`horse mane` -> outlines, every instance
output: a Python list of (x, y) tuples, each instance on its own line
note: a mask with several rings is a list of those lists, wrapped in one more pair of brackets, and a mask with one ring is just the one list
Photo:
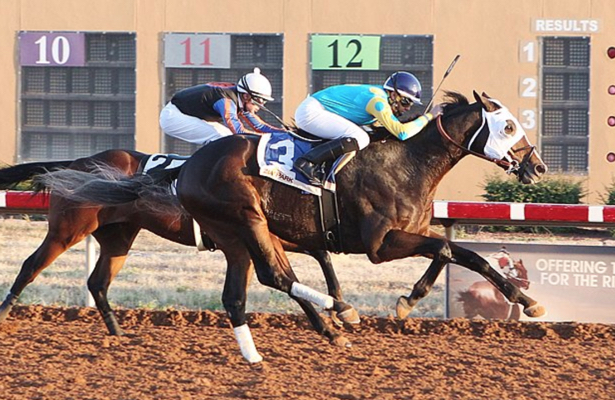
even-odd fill
[(452, 91), (444, 91), (444, 101), (441, 103), (445, 105), (445, 113), (452, 111), (461, 106), (466, 106), (470, 104), (468, 98), (464, 95), (458, 92)]

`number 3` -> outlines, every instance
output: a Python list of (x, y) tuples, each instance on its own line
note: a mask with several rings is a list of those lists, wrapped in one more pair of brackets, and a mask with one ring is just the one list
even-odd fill
[(524, 110), (520, 110), (520, 114), (522, 118), (521, 117), (522, 120), (520, 121), (523, 128), (528, 130), (532, 130), (536, 128), (536, 111), (534, 110), (526, 109)]

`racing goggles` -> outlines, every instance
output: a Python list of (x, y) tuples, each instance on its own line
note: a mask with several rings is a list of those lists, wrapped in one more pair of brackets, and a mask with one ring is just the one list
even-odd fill
[(404, 107), (409, 107), (413, 105), (413, 103), (411, 99), (404, 97), (400, 96), (399, 100), (399, 104)]
[(266, 100), (260, 97), (252, 96), (251, 95), (252, 102), (259, 106), (264, 106), (267, 102)]

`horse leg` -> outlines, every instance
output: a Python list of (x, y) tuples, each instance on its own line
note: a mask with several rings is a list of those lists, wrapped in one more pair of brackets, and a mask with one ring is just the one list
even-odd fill
[(329, 311), (331, 319), (336, 325), (341, 326), (345, 323), (352, 324), (359, 324), (360, 320), (358, 312), (355, 310), (353, 306), (343, 302), (343, 298), (341, 288), (332, 264), (331, 258), (328, 252), (324, 250), (317, 250), (313, 251), (306, 251), (306, 253), (316, 259), (320, 266), (325, 278), (329, 295), (339, 301), (345, 304), (346, 308), (339, 312), (332, 309)]
[(23, 263), (21, 269), (4, 301), (0, 306), (0, 322), (4, 321), (8, 316), (12, 308), (17, 302), (20, 295), (27, 285), (34, 281), (34, 279), (60, 255), (65, 252), (69, 248), (83, 239), (86, 235), (72, 236), (70, 239), (62, 240), (65, 235), (59, 236), (55, 231), (49, 230), (42, 244)]
[(339, 312), (346, 310), (346, 304), (337, 300), (332, 297), (318, 292), (304, 285), (300, 284), (285, 254), (280, 240), (275, 236), (269, 233), (266, 220), (252, 219), (248, 231), (241, 232), (255, 266), (256, 272), (259, 282), (269, 287), (285, 292), (298, 303), (303, 310), (316, 331), (329, 339), (330, 343), (340, 346), (349, 347), (350, 343), (346, 338), (331, 329), (313, 307), (312, 302), (326, 309), (332, 308)]
[(426, 296), (430, 291), (436, 279), (446, 264), (451, 258), (451, 251), (446, 240), (440, 237), (429, 237), (398, 230), (392, 230), (385, 234), (380, 245), (375, 250), (375, 254), (368, 254), (373, 262), (382, 262), (414, 256), (420, 255), (433, 259), (425, 273), (413, 287), (412, 293), (408, 296), (400, 296), (396, 305), (396, 312), (398, 317), (402, 319), (406, 318), (410, 313), (418, 301)]
[(110, 335), (119, 336), (124, 334), (108, 301), (107, 295), (109, 286), (124, 265), (128, 253), (140, 229), (140, 228), (127, 223), (105, 225), (92, 233), (100, 245), (100, 254), (95, 267), (87, 282), (88, 288), (94, 299), (96, 306), (99, 311), (108, 330)]
[(492, 268), (486, 260), (476, 253), (450, 242), (450, 247), (453, 253), (453, 262), (478, 273), (497, 288), (511, 303), (517, 303), (523, 305), (524, 309), (523, 312), (529, 317), (535, 318), (544, 315), (545, 311), (544, 307), (538, 304), (538, 302), (521, 292), (521, 290)]
[(247, 361), (252, 364), (261, 362), (263, 358), (258, 352), (254, 343), (247, 321), (245, 310), (247, 295), (247, 287), (249, 283), (249, 278), (252, 271), (252, 264), (249, 253), (245, 247), (237, 243), (232, 246), (226, 247), (225, 255), (227, 260), (227, 268), (226, 275), (222, 297), (222, 302), (233, 327), (234, 333), (242, 354)]
[(409, 296), (400, 296), (396, 304), (396, 313), (399, 318), (403, 319), (407, 318), (417, 303), (430, 292), (437, 278), (449, 260), (448, 258), (438, 254), (433, 259), (426, 271), (414, 285), (412, 291)]

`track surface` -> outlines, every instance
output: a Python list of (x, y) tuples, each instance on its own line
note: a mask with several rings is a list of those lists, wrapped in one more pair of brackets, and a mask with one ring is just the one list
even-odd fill
[(121, 338), (108, 336), (97, 311), (87, 308), (57, 308), (30, 306), (16, 308), (0, 329), (0, 399), (42, 399), (346, 399), (611, 399), (615, 398), (615, 326), (594, 324), (506, 322), (418, 319), (403, 321), (381, 318), (363, 317), (360, 330), (344, 333), (354, 343), (351, 349), (334, 348), (309, 328), (302, 315), (251, 314), (250, 323), (257, 347), (265, 359), (259, 368), (251, 367), (243, 361), (226, 318), (220, 313), (198, 312), (119, 310), (118, 315), (127, 335)]

